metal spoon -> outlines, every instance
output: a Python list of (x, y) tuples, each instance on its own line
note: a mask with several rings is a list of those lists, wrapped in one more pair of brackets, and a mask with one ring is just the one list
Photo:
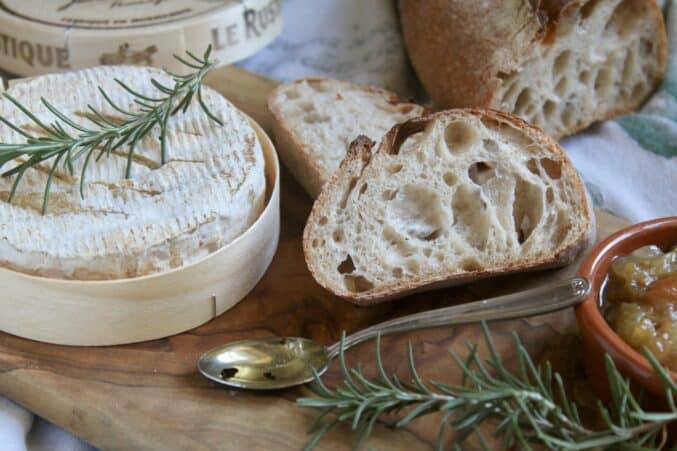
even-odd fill
[[(205, 377), (221, 384), (239, 388), (259, 390), (281, 389), (303, 384), (313, 380), (312, 367), (319, 375), (326, 371), (330, 361), (340, 353), (340, 342), (328, 347), (306, 338), (272, 338), (239, 341), (217, 347), (200, 356), (197, 368)], [(343, 344), (344, 350), (377, 336), (424, 328), (452, 325), (488, 320), (505, 320), (543, 314), (577, 305), (589, 293), (590, 285), (585, 278), (576, 278), (512, 294), (406, 316), (381, 323), (352, 334), (345, 339)]]

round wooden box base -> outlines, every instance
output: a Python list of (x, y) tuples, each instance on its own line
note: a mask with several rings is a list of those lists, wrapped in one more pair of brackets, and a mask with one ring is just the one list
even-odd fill
[(270, 140), (259, 126), (252, 121), (261, 142), (266, 162), (267, 204), (259, 219), (242, 235), (230, 244), (196, 263), (164, 273), (132, 279), (108, 281), (74, 281), (36, 277), (5, 269), (0, 269), (0, 286), (4, 287), (0, 302), (0, 330), (25, 338), (64, 345), (99, 346), (131, 343), (167, 337), (196, 327), (216, 317), (235, 305), (255, 286), (270, 265), (278, 244), (280, 219), (279, 202), (279, 168), (276, 153)]

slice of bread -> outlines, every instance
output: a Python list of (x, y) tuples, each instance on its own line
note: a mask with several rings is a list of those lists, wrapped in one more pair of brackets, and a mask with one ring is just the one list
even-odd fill
[(375, 153), (371, 152), (373, 142), (361, 136), (353, 144), (344, 162), (315, 203), (304, 232), (304, 251), (307, 264), (317, 282), (335, 294), (357, 304), (364, 305), (398, 297), (414, 291), (462, 283), (505, 273), (558, 266), (571, 262), (580, 251), (590, 244), (594, 234), (594, 218), (584, 185), (561, 147), (541, 130), (512, 115), (490, 110), (449, 110), (396, 125), (386, 135)]
[(377, 88), (324, 78), (309, 78), (282, 84), (269, 95), (268, 106), (274, 118), (273, 129), (278, 151), (284, 163), (312, 198), (316, 198), (324, 185), (338, 168), (345, 156), (349, 145), (358, 135), (365, 135), (378, 140), (395, 124), (424, 114), (425, 107), (404, 101), (391, 92)]
[(508, 0), (497, 2), (479, 2), (475, 0), (400, 0), (400, 12), (403, 31), (410, 58), (420, 79), (437, 105), (442, 108), (476, 107), (497, 109), (515, 114), (540, 127), (556, 138), (572, 134), (599, 120), (607, 119), (637, 109), (659, 84), (666, 69), (667, 37), (661, 12), (654, 0)]

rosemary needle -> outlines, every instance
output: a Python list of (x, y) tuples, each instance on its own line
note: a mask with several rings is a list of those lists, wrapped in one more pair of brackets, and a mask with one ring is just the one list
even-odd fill
[(464, 359), (452, 352), (452, 359), (464, 379), (460, 385), (435, 382), (424, 383), (416, 371), (411, 344), (408, 349), (410, 381), (388, 376), (381, 362), (380, 339), (376, 340), (376, 362), (379, 376), (368, 379), (360, 369), (348, 368), (342, 355), (339, 360), (343, 376), (343, 383), (335, 389), (328, 388), (317, 375), (314, 390), (318, 396), (297, 399), (298, 406), (319, 409), (319, 414), (310, 431), (314, 435), (306, 449), (312, 449), (335, 424), (349, 422), (355, 434), (354, 448), (358, 448), (371, 433), (374, 423), (387, 417), (389, 426), (396, 428), (404, 427), (416, 418), (433, 413), (441, 413), (438, 450), (444, 447), (444, 430), (449, 427), (456, 432), (454, 449), (458, 449), (470, 435), (475, 434), (483, 449), (491, 449), (479, 427), (490, 420), (493, 425), (493, 435), (500, 440), (505, 448), (531, 449), (531, 444), (541, 444), (552, 450), (622, 449), (631, 450), (659, 450), (664, 443), (668, 424), (677, 420), (677, 407), (674, 401), (677, 389), (669, 374), (649, 352), (644, 350), (654, 369), (664, 383), (670, 411), (657, 413), (647, 412), (640, 405), (640, 401), (631, 391), (629, 381), (621, 376), (608, 355), (605, 362), (612, 398), (609, 404), (598, 403), (598, 412), (605, 425), (603, 429), (591, 429), (582, 422), (575, 403), (568, 398), (560, 375), (552, 371), (549, 364), (537, 367), (516, 335), (515, 344), (519, 371), (515, 374), (506, 369), (494, 344), (486, 324), (482, 323), (484, 337), (489, 349), (489, 357), (484, 361), (477, 355), (477, 344), (468, 344), (468, 357)]
[(176, 55), (175, 59), (194, 71), (186, 75), (180, 75), (164, 70), (173, 80), (173, 86), (167, 86), (152, 78), (151, 83), (158, 93), (152, 96), (141, 94), (121, 80), (115, 80), (120, 87), (132, 95), (137, 108), (133, 111), (122, 108), (112, 100), (111, 95), (99, 87), (99, 91), (106, 103), (123, 117), (115, 122), (89, 105), (86, 117), (91, 124), (87, 126), (78, 123), (61, 112), (45, 98), (41, 99), (43, 105), (54, 117), (54, 121), (47, 125), (16, 99), (7, 93), (3, 94), (14, 106), (29, 118), (40, 133), (31, 134), (0, 115), (0, 121), (25, 138), (25, 142), (16, 144), (0, 143), (0, 168), (13, 161), (19, 163), (14, 167), (1, 173), (3, 177), (15, 176), (8, 200), (10, 204), (27, 169), (48, 160), (51, 164), (44, 191), (42, 213), (47, 211), (51, 184), (57, 168), (61, 165), (73, 176), (75, 161), (84, 157), (80, 178), (80, 194), (83, 199), (87, 169), (93, 160), (97, 161), (124, 147), (127, 157), (125, 177), (130, 178), (135, 146), (154, 129), (158, 126), (161, 151), (161, 165), (167, 162), (166, 136), (169, 118), (173, 115), (185, 112), (195, 98), (207, 117), (219, 124), (224, 125), (209, 109), (202, 97), (202, 83), (205, 76), (216, 64), (209, 59), (212, 50), (210, 45), (201, 58), (188, 51), (186, 59)]

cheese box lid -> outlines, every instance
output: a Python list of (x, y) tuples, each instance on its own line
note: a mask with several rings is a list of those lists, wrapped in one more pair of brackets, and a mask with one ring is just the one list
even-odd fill
[(231, 63), (251, 55), (271, 42), (282, 30), (281, 0), (0, 0), (0, 69), (23, 77), (100, 65), (125, 64), (158, 66), (181, 72), (186, 69), (173, 58), (172, 54), (183, 54), (188, 50), (201, 55), (210, 43), (213, 48), (212, 58), (223, 64)]

